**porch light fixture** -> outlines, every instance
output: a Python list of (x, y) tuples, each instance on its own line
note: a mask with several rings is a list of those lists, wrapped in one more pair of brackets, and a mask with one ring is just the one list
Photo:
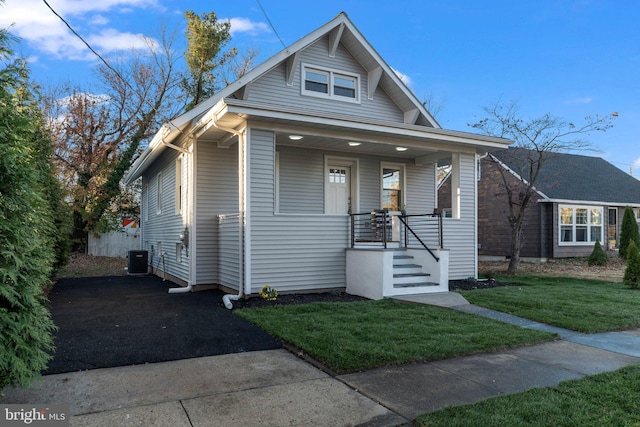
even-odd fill
[(299, 140), (303, 139), (303, 136), (299, 135), (289, 135), (289, 139), (292, 140), (296, 141)]
[(406, 147), (402, 147), (398, 146), (399, 147), (395, 147), (395, 150), (400, 152), (407, 151), (407, 148)]
[(349, 141), (348, 144), (349, 146), (354, 147), (361, 145), (361, 142)]

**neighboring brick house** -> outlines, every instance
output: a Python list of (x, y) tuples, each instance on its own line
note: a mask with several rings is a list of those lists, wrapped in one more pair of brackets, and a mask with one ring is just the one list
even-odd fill
[[(536, 182), (536, 195), (527, 210), (523, 227), (524, 243), (520, 254), (522, 259), (541, 260), (589, 255), (597, 239), (605, 250), (617, 250), (621, 222), (625, 206), (633, 207), (637, 220), (640, 221), (640, 181), (599, 157), (559, 153), (553, 153), (545, 161)], [(526, 188), (521, 178), (525, 174), (520, 172), (526, 165), (527, 151), (517, 147), (490, 153), (480, 161), (477, 193), (478, 199), (478, 259), (508, 259), (510, 252), (511, 229), (508, 222), (508, 200), (499, 168), (507, 171), (512, 188)], [(445, 178), (439, 187), (438, 206), (446, 215), (450, 202), (449, 180)]]

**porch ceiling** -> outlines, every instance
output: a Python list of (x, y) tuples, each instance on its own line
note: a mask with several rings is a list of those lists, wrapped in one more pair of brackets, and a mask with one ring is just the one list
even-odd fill
[[(427, 155), (432, 155), (438, 151), (425, 147), (408, 147), (400, 141), (395, 144), (375, 142), (366, 139), (365, 135), (359, 138), (343, 138), (305, 134), (304, 132), (294, 133), (289, 131), (283, 132), (281, 131), (276, 133), (276, 145), (285, 146), (291, 146), (347, 153), (350, 155), (373, 155), (389, 157), (405, 158), (414, 158)], [(290, 140), (289, 135), (296, 135), (304, 137), (299, 140)], [(398, 151), (397, 148), (406, 148), (406, 151)], [(348, 143), (359, 143), (360, 145), (351, 145)]]

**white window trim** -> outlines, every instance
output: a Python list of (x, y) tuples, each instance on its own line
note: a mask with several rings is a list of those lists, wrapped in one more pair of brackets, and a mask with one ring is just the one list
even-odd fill
[(156, 197), (157, 210), (156, 211), (157, 215), (160, 215), (162, 212), (162, 201), (163, 191), (162, 172), (161, 172), (157, 174), (157, 178), (156, 187), (157, 188)]
[[(591, 210), (595, 209), (600, 210), (601, 213), (602, 223), (599, 225), (601, 229), (599, 238), (599, 242), (603, 243), (604, 230), (605, 226), (604, 221), (604, 210), (602, 206), (584, 205), (575, 205), (559, 204), (557, 212), (558, 214), (558, 246), (592, 246), (595, 244), (595, 240), (591, 241), (591, 227), (596, 225), (591, 223)], [(573, 228), (573, 233), (572, 233), (574, 241), (570, 242), (562, 242), (562, 225), (561, 212), (562, 208), (572, 208), (574, 211), (574, 218), (572, 226)], [(575, 209), (587, 209), (587, 224), (586, 224), (589, 240), (584, 242), (579, 242), (575, 241), (576, 236)]]
[(330, 178), (329, 175), (329, 166), (343, 166), (350, 167), (351, 171), (351, 186), (350, 190), (351, 194), (351, 213), (359, 213), (359, 190), (360, 186), (359, 179), (359, 159), (355, 158), (332, 156), (325, 156), (324, 159), (324, 199), (324, 211), (327, 215), (327, 208), (329, 204), (329, 192), (328, 183)]
[[(361, 102), (361, 80), (360, 75), (353, 73), (337, 70), (305, 63), (301, 63), (301, 95), (341, 101), (360, 104)], [(317, 71), (322, 73), (326, 73), (329, 75), (328, 88), (328, 93), (324, 93), (307, 90), (305, 89), (306, 75), (307, 70)], [(351, 78), (355, 79), (355, 98), (352, 98), (334, 94), (334, 79), (335, 75)]]
[(383, 200), (383, 171), (385, 168), (390, 169), (399, 169), (401, 172), (400, 183), (401, 187), (400, 189), (401, 191), (400, 210), (403, 210), (406, 205), (406, 164), (402, 163), (382, 162), (381, 161), (379, 174), (380, 178), (380, 208), (382, 208)]

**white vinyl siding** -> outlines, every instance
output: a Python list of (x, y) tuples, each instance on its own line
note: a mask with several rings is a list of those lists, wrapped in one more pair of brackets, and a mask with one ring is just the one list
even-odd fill
[(408, 164), (406, 166), (406, 197), (405, 195), (406, 210), (408, 214), (428, 214), (433, 213), (436, 202), (435, 164), (431, 164), (419, 166)]
[(322, 39), (300, 52), (300, 62), (326, 69), (340, 71), (346, 75), (361, 76), (359, 85), (361, 93), (359, 105), (352, 102), (338, 102), (327, 97), (301, 96), (302, 74), (300, 66), (294, 68), (295, 75), (291, 86), (286, 85), (286, 65), (282, 64), (252, 82), (248, 100), (253, 101), (285, 106), (296, 109), (301, 108), (354, 116), (359, 116), (393, 122), (404, 123), (404, 114), (382, 89), (377, 89), (372, 100), (367, 97), (368, 90), (367, 73), (342, 45), (337, 48), (335, 57), (328, 57), (328, 37)]
[[(345, 287), (345, 257), (344, 253), (348, 240), (347, 226), (349, 218), (321, 215), (274, 215), (274, 188), (275, 158), (274, 135), (269, 131), (251, 129), (250, 151), (251, 159), (250, 193), (251, 235), (251, 292), (256, 293), (265, 285), (272, 286), (281, 292), (340, 287)], [(288, 157), (280, 153), (280, 168), (286, 167), (284, 159)], [(323, 167), (322, 156), (318, 156), (317, 161)], [(322, 191), (317, 195), (322, 201)]]
[(184, 199), (183, 188), (183, 168), (182, 155), (179, 155), (175, 163), (175, 214), (182, 214), (183, 212)]
[[(251, 273), (252, 293), (258, 292), (262, 286), (269, 285), (281, 292), (287, 292), (344, 287), (346, 283), (346, 263), (345, 250), (349, 245), (349, 216), (324, 215), (322, 207), (325, 158), (344, 158), (344, 153), (284, 146), (277, 147), (279, 155), (279, 177), (280, 213), (275, 215), (275, 165), (274, 138), (272, 132), (252, 128), (250, 132), (251, 168)], [(434, 207), (435, 177), (434, 165), (421, 166), (411, 165), (405, 167), (407, 187), (406, 198), (415, 213), (431, 213)], [(359, 167), (360, 197), (365, 200), (359, 211), (366, 212), (380, 208), (380, 174), (382, 161), (398, 163), (399, 159), (362, 156), (357, 158)], [(402, 164), (408, 164), (411, 160), (403, 160)]]
[(163, 203), (163, 195), (164, 191), (163, 186), (163, 177), (162, 172), (161, 172), (157, 174), (156, 179), (156, 214), (159, 215), (162, 213)]
[(232, 289), (238, 290), (241, 280), (242, 242), (243, 234), (241, 230), (240, 219), (240, 214), (232, 214), (230, 215), (221, 215), (218, 219), (219, 232), (218, 241), (218, 260), (217, 264), (218, 272), (218, 283)]
[(450, 251), (449, 279), (453, 280), (464, 279), (477, 276), (477, 261), (476, 213), (476, 167), (475, 154), (460, 153), (460, 213), (459, 218), (449, 218), (443, 219), (443, 246)]
[[(181, 246), (179, 238), (187, 226), (185, 218), (175, 214), (171, 206), (176, 204), (176, 161), (179, 154), (173, 150), (165, 150), (143, 177), (143, 182), (150, 185), (143, 185), (143, 193), (142, 197), (148, 205), (148, 209), (156, 214), (149, 215), (143, 226), (142, 249), (149, 251), (149, 260), (154, 271), (163, 270), (163, 265), (161, 255), (164, 254), (164, 266), (167, 274), (175, 277), (185, 282), (189, 280), (189, 251)], [(189, 168), (189, 157), (184, 157), (182, 161), (183, 171)], [(188, 186), (187, 181), (189, 174), (183, 172), (183, 182), (186, 189)], [(180, 247), (181, 252), (177, 253)], [(157, 203), (162, 203), (163, 207)]]
[(279, 213), (288, 213), (320, 214), (324, 213), (323, 158), (322, 152), (315, 150), (311, 150), (279, 148)]
[[(236, 143), (229, 148), (218, 148), (215, 143), (204, 141), (199, 141), (196, 146), (197, 158), (196, 170), (195, 221), (197, 225), (195, 284), (215, 284), (224, 279), (224, 285), (237, 289), (237, 283), (233, 284), (229, 277), (219, 277), (218, 260), (220, 255), (219, 246), (227, 248), (237, 246), (237, 234), (225, 233), (225, 237), (232, 241), (219, 242), (218, 229), (218, 215), (237, 215), (239, 211), (238, 190), (239, 186), (238, 169), (238, 148)], [(221, 260), (228, 256), (236, 256), (232, 254), (223, 254)]]

